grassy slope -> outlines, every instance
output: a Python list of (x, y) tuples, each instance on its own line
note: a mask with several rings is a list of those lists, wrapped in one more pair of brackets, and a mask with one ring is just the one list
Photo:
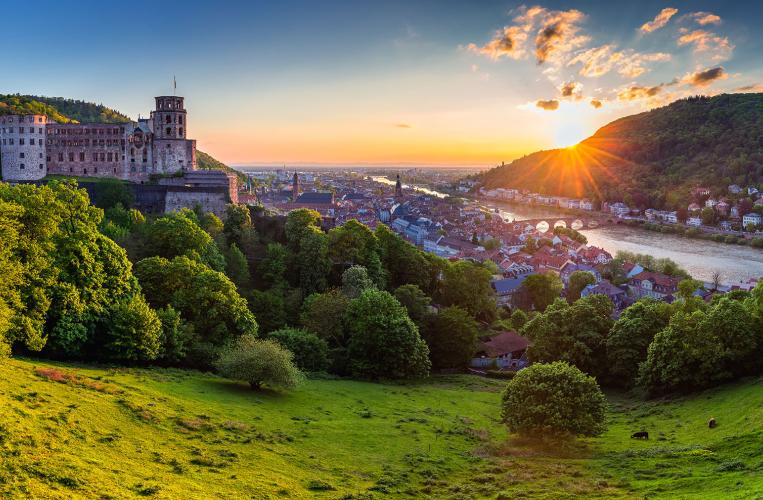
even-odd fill
[[(577, 497), (677, 496), (747, 496), (763, 490), (763, 480), (754, 475), (761, 459), (750, 454), (760, 449), (763, 396), (762, 383), (735, 386), (678, 403), (637, 405), (627, 399), (616, 399), (612, 428), (604, 437), (561, 446), (507, 440), (506, 432), (495, 418), (503, 383), (463, 376), (436, 377), (420, 385), (388, 385), (336, 380), (313, 380), (292, 394), (256, 393), (243, 386), (208, 374), (160, 369), (109, 370), (15, 359), (0, 363), (0, 495), (14, 497), (129, 496), (152, 495), (161, 498), (247, 497), (258, 498), (370, 498), (397, 497), (468, 498)], [(81, 384), (55, 382), (34, 374), (35, 367), (53, 366), (82, 375)], [(634, 442), (628, 436), (643, 425), (654, 436), (664, 431), (665, 441)], [(709, 432), (704, 420), (712, 412), (720, 426)], [(719, 468), (741, 468), (733, 459), (744, 463), (745, 470), (718, 472)], [(320, 490), (326, 484), (335, 490)]]

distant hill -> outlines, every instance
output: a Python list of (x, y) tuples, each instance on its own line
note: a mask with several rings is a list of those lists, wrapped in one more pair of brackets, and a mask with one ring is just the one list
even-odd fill
[(664, 208), (681, 206), (688, 200), (690, 187), (699, 185), (711, 188), (716, 193), (726, 192), (728, 184), (759, 185), (763, 180), (763, 94), (725, 94), (713, 97), (695, 97), (679, 100), (667, 106), (616, 120), (601, 128), (591, 137), (572, 148), (535, 152), (504, 166), (492, 169), (482, 175), (481, 179), (486, 187), (511, 187), (554, 195), (577, 197), (584, 196), (601, 200), (621, 200), (634, 206)]
[[(0, 95), (0, 116), (10, 114), (42, 114), (59, 123), (126, 123), (132, 120), (124, 114), (104, 105), (59, 97), (53, 97), (22, 95)], [(197, 162), (200, 169), (224, 170), (241, 176), (243, 175), (208, 154), (197, 150)]]

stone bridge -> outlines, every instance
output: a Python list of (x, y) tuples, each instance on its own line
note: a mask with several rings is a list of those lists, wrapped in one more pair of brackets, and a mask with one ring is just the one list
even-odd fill
[(521, 229), (530, 224), (543, 233), (559, 226), (577, 230), (582, 229), (590, 229), (607, 225), (617, 224), (618, 220), (615, 216), (608, 214), (592, 214), (590, 215), (571, 216), (565, 215), (561, 215), (557, 217), (538, 218), (521, 220), (515, 220), (511, 222), (515, 229)]

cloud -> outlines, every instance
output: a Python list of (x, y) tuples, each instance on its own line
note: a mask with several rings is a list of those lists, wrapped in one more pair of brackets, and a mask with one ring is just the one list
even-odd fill
[(553, 111), (559, 108), (559, 100), (539, 100), (535, 103), (536, 107), (549, 111)]
[(643, 24), (640, 28), (641, 33), (650, 33), (659, 29), (665, 26), (669, 21), (678, 11), (677, 9), (668, 7), (661, 10), (661, 11), (653, 20)]
[(405, 123), (396, 123), (398, 124), (394, 124), (394, 128), (409, 129), (413, 127), (409, 124)]
[(534, 32), (534, 54), (539, 65), (548, 61), (558, 64), (573, 50), (584, 45), (591, 38), (579, 34), (581, 28), (579, 24), (586, 16), (578, 10), (560, 11), (553, 11), (539, 6), (529, 7), (520, 8), (518, 15), (513, 18), (513, 24), (498, 30), (490, 41), (483, 45), (471, 43), (466, 46), (467, 50), (483, 55), (495, 60), (505, 57), (513, 59), (522, 59), (528, 56), (527, 41)]
[(619, 91), (617, 95), (618, 100), (625, 101), (630, 101), (653, 97), (660, 93), (665, 85), (666, 84), (660, 84), (660, 85), (648, 87), (645, 86), (633, 85)]
[(597, 99), (591, 99), (590, 102), (591, 106), (597, 109), (601, 108), (603, 105), (602, 101)]
[(677, 42), (679, 46), (689, 45), (693, 45), (693, 50), (698, 53), (705, 52), (711, 52), (713, 60), (720, 60), (727, 59), (735, 47), (729, 42), (728, 38), (719, 36), (714, 33), (703, 30), (695, 30), (684, 34), (679, 38)]
[(681, 80), (681, 83), (697, 87), (704, 87), (709, 85), (716, 81), (728, 78), (728, 76), (723, 67), (719, 66), (718, 67), (702, 70), (694, 73), (688, 74)]
[(734, 89), (734, 92), (739, 92), (743, 93), (752, 92), (758, 93), (756, 92), (763, 92), (763, 86), (762, 82), (757, 84), (753, 84), (740, 87)]
[(662, 62), (671, 60), (671, 55), (666, 53), (639, 53), (629, 49), (622, 51), (616, 50), (616, 45), (609, 44), (581, 51), (566, 64), (569, 66), (581, 63), (580, 75), (591, 77), (600, 77), (615, 69), (623, 77), (635, 78), (647, 72), (646, 64), (652, 62)]
[(583, 85), (578, 82), (571, 81), (563, 83), (559, 89), (560, 93), (563, 98), (573, 98), (578, 100), (582, 98), (582, 89)]
[(697, 12), (690, 15), (699, 25), (704, 26), (710, 24), (721, 24), (721, 18), (714, 14), (706, 12)]

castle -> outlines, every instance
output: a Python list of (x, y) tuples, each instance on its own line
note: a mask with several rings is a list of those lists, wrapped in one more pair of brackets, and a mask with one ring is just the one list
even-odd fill
[(175, 96), (155, 97), (156, 105), (149, 118), (122, 124), (104, 124), (56, 123), (44, 115), (14, 115), (0, 116), (0, 163), (3, 181), (28, 181), (39, 180), (50, 174), (97, 177), (111, 177), (136, 182), (147, 180), (153, 174), (172, 174), (196, 170), (196, 141), (187, 139), (187, 112), (184, 106), (184, 98)]

